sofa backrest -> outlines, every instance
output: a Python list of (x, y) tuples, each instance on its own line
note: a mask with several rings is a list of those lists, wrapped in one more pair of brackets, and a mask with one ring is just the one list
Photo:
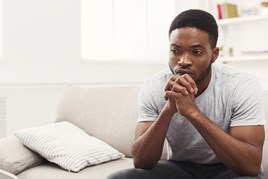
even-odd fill
[[(138, 101), (139, 87), (138, 85), (116, 86), (111, 86), (105, 85), (103, 86), (70, 86), (65, 89), (58, 107), (56, 122), (63, 121), (68, 121), (85, 130), (87, 133), (100, 139), (117, 149), (129, 157), (131, 157), (131, 150), (132, 142), (134, 141), (135, 129), (138, 116)], [(266, 132), (266, 140), (263, 151), (263, 162), (264, 170), (268, 175), (268, 125), (265, 126)], [(161, 158), (166, 158), (166, 145)], [(266, 103), (266, 113), (268, 117), (268, 103)]]
[(139, 85), (117, 86), (110, 86), (69, 86), (64, 91), (59, 104), (57, 112), (56, 122), (63, 121), (68, 121), (83, 129), (89, 134), (98, 138), (122, 152), (127, 156), (131, 156), (131, 151), (130, 153), (132, 142), (134, 141), (135, 129), (138, 116), (138, 101)]

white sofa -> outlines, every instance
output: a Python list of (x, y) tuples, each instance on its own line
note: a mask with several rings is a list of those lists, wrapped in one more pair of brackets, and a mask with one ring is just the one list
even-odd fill
[[(113, 86), (109, 86), (70, 86), (65, 89), (58, 107), (56, 121), (54, 122), (68, 121), (83, 129), (89, 134), (98, 138), (125, 154), (125, 158), (117, 160), (94, 166), (88, 167), (77, 173), (69, 172), (60, 168), (54, 164), (46, 162), (42, 164), (25, 170), (17, 175), (19, 179), (99, 179), (104, 179), (111, 173), (126, 168), (133, 167), (130, 150), (134, 137), (135, 129), (137, 118), (137, 101), (139, 89), (139, 85)], [(266, 145), (264, 149), (263, 166), (266, 173), (268, 173), (268, 146)], [(1, 147), (4, 139), (7, 144), (9, 139), (5, 138), (0, 140), (0, 152), (9, 149)], [(164, 159), (166, 155), (165, 149), (162, 158)], [(19, 142), (18, 145), (22, 145)]]

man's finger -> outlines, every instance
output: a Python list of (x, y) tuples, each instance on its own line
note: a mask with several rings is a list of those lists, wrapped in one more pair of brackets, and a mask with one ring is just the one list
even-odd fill
[(166, 91), (164, 94), (165, 97), (166, 95), (167, 99), (172, 99), (176, 98), (180, 95), (183, 95), (181, 93), (177, 93), (173, 91)]
[(181, 93), (185, 95), (188, 95), (189, 93), (187, 89), (188, 88), (184, 88), (186, 87), (180, 85), (176, 83), (177, 84), (174, 84), (171, 90), (172, 91), (179, 93)]

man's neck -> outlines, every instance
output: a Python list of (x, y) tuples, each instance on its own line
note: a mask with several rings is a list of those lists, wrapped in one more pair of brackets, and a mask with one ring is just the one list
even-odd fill
[(207, 88), (211, 80), (211, 73), (212, 75), (211, 69), (209, 73), (200, 83), (197, 84), (198, 92), (196, 96), (197, 97), (204, 92)]

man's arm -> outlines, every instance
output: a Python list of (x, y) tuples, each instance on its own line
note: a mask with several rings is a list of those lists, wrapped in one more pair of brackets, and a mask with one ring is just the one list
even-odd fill
[(162, 154), (163, 147), (166, 135), (171, 119), (173, 115), (176, 111), (175, 112), (174, 108), (172, 113), (171, 102), (169, 101), (168, 100), (165, 106), (158, 117), (154, 122), (139, 122), (136, 127), (136, 139), (133, 144), (132, 149), (132, 153), (134, 161), (134, 166), (137, 168), (150, 169), (159, 161)]
[(261, 162), (262, 156), (262, 150), (264, 139), (264, 126), (251, 126), (231, 127), (228, 133), (227, 133), (204, 115), (200, 112), (191, 114), (187, 117), (203, 137), (219, 159), (225, 164), (225, 166), (242, 175), (252, 176), (257, 175), (260, 169)]

